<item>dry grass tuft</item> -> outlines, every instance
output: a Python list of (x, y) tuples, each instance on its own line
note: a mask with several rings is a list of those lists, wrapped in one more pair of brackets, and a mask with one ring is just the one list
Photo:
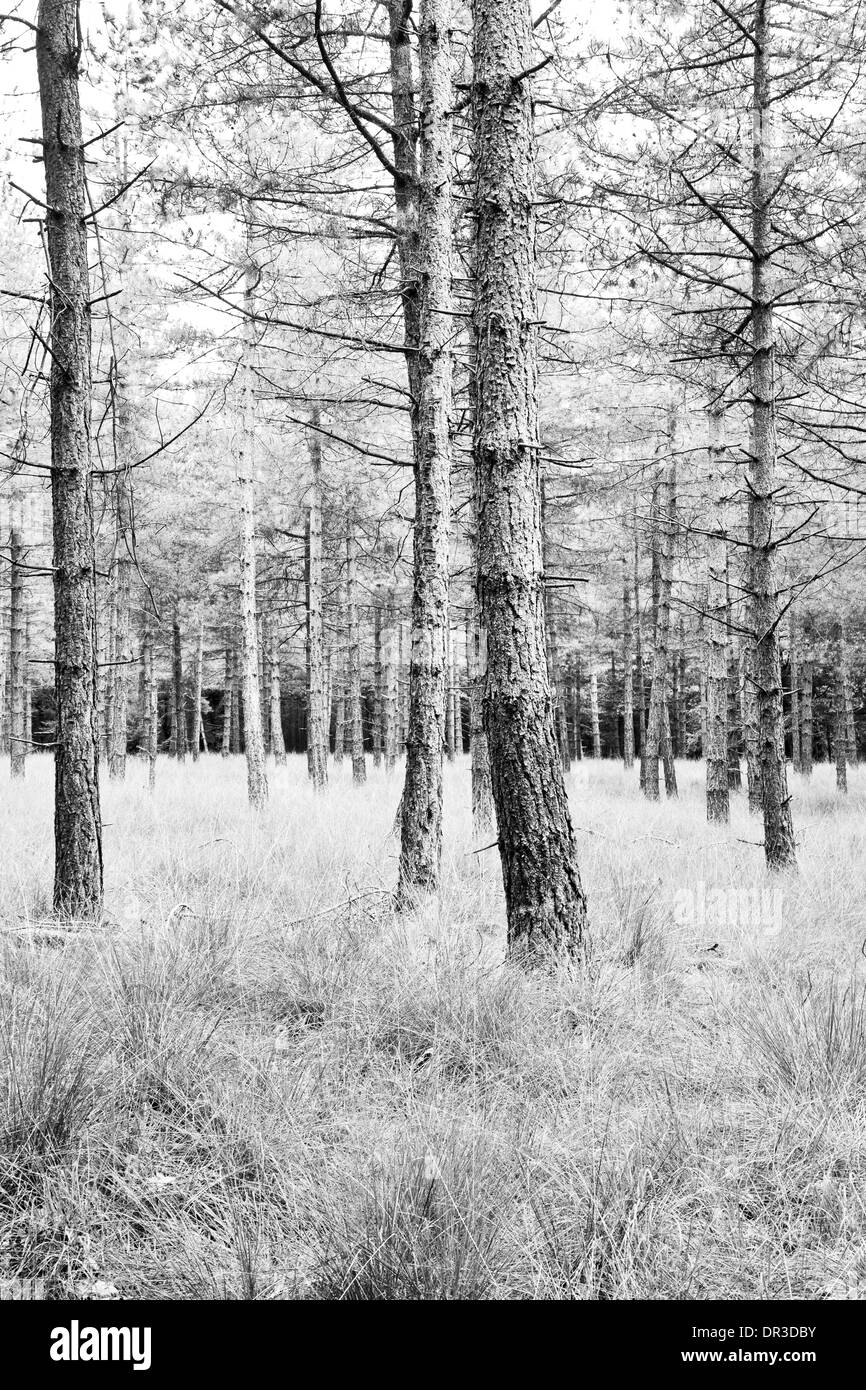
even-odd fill
[(862, 955), (866, 874), (862, 832), (866, 785), (852, 769), (847, 800), (834, 797), (832, 767), (793, 782), (800, 874), (769, 879), (743, 797), (736, 798), (729, 832), (706, 826), (700, 766), (681, 765), (679, 802), (649, 806), (620, 766), (582, 762), (569, 783), (594, 933), (589, 970), (530, 978), (505, 964), (501, 883), (495, 851), (472, 855), (467, 763), (447, 768), (444, 882), (439, 908), (399, 921), (390, 908), (397, 847), (390, 832), (401, 784), (376, 770), (357, 792), (348, 769), (334, 770), (326, 797), (312, 794), (301, 758), (272, 773), (272, 802), (260, 816), (247, 812), (243, 762), (208, 758), (193, 766), (160, 765), (155, 796), (134, 759), (125, 786), (106, 784), (107, 925), (103, 932), (50, 933), (50, 762), (33, 757), (24, 786), (0, 799), (0, 1281), (33, 1280), (49, 1297), (222, 1299), (785, 1298), (863, 1297), (866, 1279), (866, 964)]

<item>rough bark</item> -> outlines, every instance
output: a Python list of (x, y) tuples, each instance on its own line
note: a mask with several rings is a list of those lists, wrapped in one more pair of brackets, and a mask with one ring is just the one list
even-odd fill
[(478, 0), (473, 13), (473, 105), (476, 241), (474, 325), (475, 374), (474, 459), (478, 516), (478, 589), (487, 656), (484, 705), (505, 892), (510, 955), (529, 964), (560, 951), (575, 953), (581, 948), (587, 924), (586, 902), (577, 866), (575, 840), (555, 733), (546, 664), (537, 408), (536, 159), (530, 69), (533, 63), (529, 0)]
[(378, 594), (373, 600), (373, 701), (372, 724), (373, 764), (375, 768), (381, 766), (384, 747), (384, 698), (382, 636), (382, 604)]
[(635, 658), (635, 677), (637, 697), (638, 731), (638, 741), (637, 752), (640, 764), (640, 789), (644, 790), (646, 774), (646, 699), (642, 631), (642, 619), (639, 576), (639, 548), (636, 512), (634, 518), (633, 590), (634, 594)]
[(270, 706), (268, 652), (265, 618), (262, 612), (258, 611), (256, 615), (256, 645), (261, 726), (263, 743), (266, 755), (272, 752), (270, 724)]
[(103, 874), (98, 774), (96, 588), (91, 468), (90, 413), (91, 405), (90, 292), (86, 222), (85, 163), (78, 84), (81, 43), (78, 0), (40, 0), (36, 39), (46, 193), (47, 246), (50, 265), (50, 382), (56, 729), (55, 770), (55, 854), (54, 907), (60, 913), (83, 916), (98, 913), (102, 904)]
[(241, 750), (241, 737), (242, 707), (243, 699), (241, 685), (241, 664), (239, 647), (236, 640), (233, 640), (231, 656), (232, 666), (231, 711), (231, 745), (230, 750), (233, 755), (239, 755)]
[[(345, 639), (341, 642), (339, 659), (335, 676), (336, 695), (335, 704), (335, 724), (334, 761), (339, 764), (343, 761), (345, 749), (346, 707), (346, 685), (347, 669)], [(340, 612), (345, 613), (345, 593), (342, 593), (340, 604)]]
[(346, 588), (348, 636), (349, 700), (348, 720), (350, 732), (353, 781), (354, 785), (363, 785), (366, 780), (366, 766), (363, 737), (363, 725), (361, 679), (360, 635), (357, 610), (356, 551), (355, 523), (350, 511), (347, 516), (346, 531)]
[(858, 760), (856, 742), (856, 732), (853, 705), (853, 700), (850, 670), (846, 661), (844, 686), (846, 721), (846, 746), (848, 763), (852, 766), (856, 766)]
[(185, 762), (186, 750), (186, 725), (184, 700), (181, 628), (178, 613), (175, 609), (172, 628), (172, 662), (173, 734), (174, 746), (173, 751), (178, 761)]
[(800, 711), (800, 669), (796, 641), (796, 630), (792, 620), (790, 631), (791, 712), (792, 750), (792, 764), (795, 772), (802, 772), (802, 753)]
[(665, 787), (667, 797), (677, 797), (678, 793), (670, 721), (670, 707), (666, 697), (662, 704), (660, 750), (662, 759)]
[(21, 531), (15, 527), (10, 534), (10, 736), (10, 771), (13, 778), (25, 777), (29, 735), (26, 728), (26, 701), (25, 696), (27, 652), (26, 647), (25, 574), (23, 566), (23, 547)]
[(286, 763), (286, 751), (282, 725), (282, 698), (280, 662), (276, 626), (272, 622), (269, 627), (269, 680), (270, 716), (269, 720), (272, 747), (276, 765), (283, 767)]
[(576, 655), (574, 665), (574, 672), (572, 692), (573, 696), (572, 717), (573, 725), (574, 751), (575, 760), (582, 760), (583, 756), (582, 737), (583, 739), (582, 720), (581, 671), (580, 659)]
[(396, 764), (398, 733), (397, 705), (398, 693), (397, 685), (396, 636), (393, 608), (390, 600), (385, 613), (383, 719), (383, 741), (385, 768), (387, 773), (392, 773)]
[[(130, 550), (132, 529), (130, 483), (126, 474), (121, 473), (117, 479), (115, 505), (115, 540), (111, 582), (113, 588), (111, 662), (108, 672), (108, 687), (111, 692), (108, 729), (108, 753), (109, 775), (114, 780), (125, 779), (127, 744), (129, 672), (132, 661), (132, 638), (130, 609), (132, 565)], [(121, 449), (127, 450), (130, 431), (128, 400), (124, 391), (118, 395), (118, 439)]]
[(111, 755), (114, 724), (114, 684), (113, 675), (116, 644), (116, 623), (117, 617), (116, 596), (113, 583), (109, 582), (107, 590), (106, 616), (103, 626), (103, 643), (98, 655), (98, 674), (97, 678), (100, 745), (100, 757), (108, 761)]
[(847, 793), (847, 739), (846, 684), (846, 656), (843, 624), (838, 620), (833, 623), (831, 631), (831, 640), (834, 668), (833, 737), (833, 749), (836, 772), (836, 786), (838, 791)]
[(634, 675), (633, 662), (634, 626), (631, 596), (631, 587), (625, 558), (623, 564), (623, 760), (625, 768), (630, 769), (634, 766), (635, 755), (634, 736)]
[(688, 751), (687, 726), (688, 722), (687, 699), (687, 664), (683, 623), (681, 618), (679, 625), (678, 648), (676, 662), (677, 684), (676, 715), (677, 742), (676, 747), (677, 757), (686, 758)]
[[(203, 686), (204, 652), (204, 621), (200, 616), (194, 669), (193, 714), (191, 741), (192, 756), (194, 761), (198, 760), (204, 739), (203, 730), (202, 708)], [(204, 742), (204, 750), (207, 751), (207, 746)]]
[(570, 771), (571, 763), (565, 702), (559, 648), (558, 616), (556, 612), (556, 601), (552, 594), (548, 594), (547, 601), (550, 606), (549, 631), (549, 648), (550, 670), (554, 701), (554, 715), (556, 734), (563, 771)]
[(456, 652), (454, 644), (454, 635), (452, 630), (451, 641), (451, 700), (453, 707), (453, 716), (455, 748), (457, 754), (462, 754), (464, 750), (463, 735), (462, 693)]
[(248, 798), (252, 807), (259, 809), (267, 802), (268, 794), (264, 737), (261, 714), (256, 609), (256, 480), (253, 443), (255, 435), (253, 384), (255, 361), (255, 339), (252, 318), (254, 289), (257, 277), (257, 269), (249, 257), (244, 270), (244, 308), (246, 313), (243, 352), (240, 368), (241, 400), (241, 418), (237, 441), (236, 470), (240, 507), (240, 611), (242, 642), (241, 648), (245, 752), (246, 756)]
[(731, 791), (740, 791), (742, 787), (742, 735), (740, 721), (741, 704), (740, 699), (740, 666), (739, 655), (735, 650), (733, 641), (729, 638), (727, 652), (728, 678), (727, 682), (728, 694), (728, 733), (727, 770), (728, 786)]
[(590, 713), (592, 748), (592, 756), (596, 759), (600, 758), (602, 753), (599, 714), (598, 681), (597, 673), (592, 671), (589, 678), (590, 694)]
[(678, 652), (674, 652), (671, 664), (670, 699), (669, 706), (672, 716), (670, 723), (670, 739), (672, 754), (674, 759), (680, 756), (680, 744), (679, 740), (681, 723), (679, 683), (680, 665)]
[[(655, 610), (649, 714), (646, 734), (644, 792), (650, 800), (659, 800), (659, 759), (665, 751), (666, 689), (670, 624), (670, 611), (675, 525), (676, 491), (676, 430), (672, 420), (669, 436), (670, 457), (657, 491), (658, 502), (654, 509), (654, 550), (657, 558), (654, 567)], [(676, 785), (670, 786), (671, 771), (665, 758), (665, 778), (668, 795), (676, 795)]]
[(813, 766), (813, 678), (814, 664), (812, 654), (810, 633), (804, 633), (804, 653), (800, 673), (802, 700), (801, 769), (804, 776), (811, 777)]
[(471, 786), (473, 837), (476, 842), (487, 841), (495, 819), (488, 744), (483, 714), (484, 686), (484, 671), (486, 667), (486, 654), (482, 648), (482, 634), (478, 607), (477, 594), (473, 592), (467, 635), (470, 734)]
[(752, 547), (750, 568), (752, 624), (755, 636), (754, 675), (756, 693), (765, 854), (768, 867), (778, 869), (796, 866), (794, 836), (784, 758), (780, 756), (782, 717), (780, 667), (777, 630), (779, 611), (776, 572), (777, 527), (775, 523), (776, 465), (776, 387), (774, 301), (777, 292), (772, 278), (771, 247), (777, 235), (772, 225), (772, 201), (776, 178), (770, 167), (771, 109), (769, 0), (756, 0), (754, 12), (752, 230), (752, 445), (748, 474), (750, 526)]
[[(442, 826), (442, 754), (445, 731), (449, 576), (448, 547), (450, 520), (450, 422), (452, 403), (452, 151), (451, 112), (453, 104), (450, 0), (422, 0), (419, 21), (420, 92), (421, 108), (420, 165), (413, 168), (417, 198), (417, 233), (412, 270), (415, 284), (414, 320), (411, 324), (405, 297), (407, 340), (418, 344), (410, 369), (415, 449), (415, 517), (408, 725), (397, 898), (398, 907), (410, 907), (419, 895), (437, 893), (440, 879)], [(407, 50), (398, 88), (395, 82), (394, 110), (401, 130), (415, 117)], [(411, 250), (401, 237), (401, 256)]]
[(225, 657), (223, 691), (223, 716), (221, 746), (221, 754), (224, 759), (229, 756), (231, 749), (232, 717), (234, 673), (234, 666), (231, 633), (227, 629), (224, 635), (225, 651)]
[(0, 755), (5, 756), (10, 752), (10, 721), (8, 684), (9, 678), (9, 650), (8, 615), (5, 594), (0, 590)]
[(548, 670), (553, 706), (554, 724), (563, 772), (569, 771), (571, 762), (559, 648), (559, 636), (557, 602), (555, 594), (548, 589), (545, 595), (546, 631)]
[(309, 437), (312, 477), (306, 524), (306, 649), (308, 722), (307, 727), (307, 754), (308, 776), (316, 790), (325, 789), (328, 777), (328, 715), (325, 705), (325, 661), (323, 593), (321, 446), (318, 411), (314, 411)]
[[(555, 592), (549, 587), (545, 589), (544, 604), (546, 627), (546, 645), (549, 681), (553, 703), (554, 727), (564, 772), (570, 770), (570, 751), (568, 742), (567, 721), (563, 704), (562, 682), (560, 665), (557, 599)], [(545, 573), (550, 569), (549, 542), (549, 530), (547, 520), (547, 506), (546, 479), (541, 475), (541, 517), (543, 562)]]
[(33, 733), (33, 714), (32, 707), (34, 683), (30, 674), (30, 659), (32, 632), (32, 616), (29, 606), (25, 603), (25, 666), (24, 689), (24, 728), (27, 748), (32, 747)]
[(740, 718), (741, 705), (740, 694), (740, 665), (738, 655), (735, 651), (733, 633), (733, 609), (730, 586), (730, 554), (726, 547), (726, 570), (725, 574), (727, 637), (726, 641), (728, 714), (727, 777), (729, 790), (741, 791), (742, 783), (741, 755), (742, 737)]
[(705, 636), (706, 644), (706, 743), (704, 752), (706, 768), (706, 805), (708, 822), (727, 824), (729, 819), (727, 623), (728, 597), (727, 574), (727, 547), (722, 524), (723, 495), (722, 440), (723, 411), (712, 407), (708, 413), (709, 434), (708, 469), (710, 479), (715, 481), (720, 490), (713, 529), (707, 540), (707, 583)]
[(453, 762), (456, 755), (456, 736), (454, 694), (454, 665), (453, 632), (449, 621), (446, 631), (446, 706), (445, 729), (445, 751), (449, 762)]
[(762, 815), (761, 774), (759, 756), (758, 722), (754, 675), (754, 642), (752, 633), (744, 634), (740, 652), (740, 703), (747, 776), (748, 805), (751, 814)]
[(150, 621), (146, 617), (142, 643), (143, 691), (142, 724), (142, 752), (148, 766), (148, 787), (152, 793), (155, 787), (157, 756), (158, 722), (157, 686), (153, 648), (153, 637)]
[[(701, 722), (700, 733), (700, 740), (701, 756), (705, 759), (708, 744), (707, 699), (707, 688), (706, 673), (703, 669), (700, 674), (700, 718)], [(700, 625), (701, 629), (700, 634), (702, 645), (705, 633), (705, 625), (702, 617)]]

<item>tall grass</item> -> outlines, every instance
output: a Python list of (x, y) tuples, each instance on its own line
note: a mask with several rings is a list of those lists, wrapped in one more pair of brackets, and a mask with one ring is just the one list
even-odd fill
[[(5, 771), (0, 774), (0, 1285), (31, 1279), (56, 1297), (387, 1299), (853, 1297), (866, 1286), (866, 962), (863, 957), (866, 862), (861, 852), (866, 780), (855, 768), (846, 800), (834, 796), (832, 767), (793, 782), (800, 874), (769, 880), (744, 798), (735, 798), (730, 830), (706, 826), (700, 766), (679, 766), (680, 800), (651, 806), (619, 765), (583, 761), (569, 785), (593, 929), (588, 969), (530, 978), (505, 964), (502, 889), (496, 851), (472, 854), (467, 762), (446, 769), (444, 884), (437, 910), (395, 920), (390, 899), (398, 852), (391, 831), (401, 781), (373, 770), (363, 791), (352, 788), (350, 768), (334, 769), (326, 796), (309, 789), (302, 758), (273, 771), (270, 806), (250, 815), (241, 759), (161, 764), (154, 797), (134, 759), (124, 786), (105, 785), (106, 924), (98, 933), (49, 932), (51, 764), (34, 756), (14, 804)], [(756, 902), (776, 885), (783, 918), (682, 911), (698, 883), (706, 901)]]

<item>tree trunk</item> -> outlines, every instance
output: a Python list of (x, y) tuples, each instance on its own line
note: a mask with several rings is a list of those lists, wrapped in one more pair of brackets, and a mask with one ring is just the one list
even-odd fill
[[(125, 473), (118, 476), (115, 509), (115, 557), (112, 576), (113, 598), (113, 637), (108, 678), (111, 695), (108, 747), (109, 775), (114, 780), (125, 779), (127, 745), (129, 669), (132, 661), (132, 641), (130, 611), (132, 562), (130, 552), (132, 530), (130, 484)], [(129, 446), (130, 426), (126, 393), (118, 385), (118, 433), (121, 447), (125, 456)]]
[(467, 712), (465, 684), (461, 679), (459, 665), (455, 671), (455, 689), (454, 696), (456, 737), (457, 741), (457, 751), (462, 756), (468, 749), (468, 741), (466, 723)]
[(776, 233), (772, 225), (774, 180), (769, 157), (771, 102), (769, 67), (770, 30), (768, 20), (770, 0), (755, 0), (754, 27), (752, 226), (752, 439), (748, 475), (751, 552), (750, 577), (752, 622), (755, 638), (754, 676), (756, 692), (765, 853), (768, 868), (795, 867), (794, 836), (784, 759), (779, 756), (782, 713), (777, 625), (779, 612), (776, 573), (777, 528), (775, 522), (776, 464), (776, 391), (774, 289), (770, 249)]
[(581, 761), (583, 757), (582, 740), (582, 707), (581, 684), (581, 666), (580, 659), (576, 655), (575, 659), (573, 685), (573, 707), (572, 712), (574, 736), (574, 752), (575, 760)]
[(264, 614), (260, 610), (256, 615), (256, 647), (262, 740), (266, 757), (272, 750), (269, 714), (270, 708), (270, 684), (268, 666), (268, 647)]
[(50, 265), (50, 339), (51, 477), (53, 516), (56, 746), (55, 753), (55, 910), (70, 915), (92, 915), (102, 908), (103, 878), (98, 766), (95, 549), (92, 505), (90, 423), (91, 395), (90, 314), (84, 151), (77, 75), (82, 45), (78, 0), (40, 0), (36, 41), (46, 192), (47, 251)]
[(268, 797), (264, 735), (262, 726), (258, 655), (258, 636), (256, 616), (256, 481), (253, 445), (255, 428), (253, 390), (255, 339), (252, 318), (254, 288), (258, 272), (250, 257), (244, 270), (244, 302), (245, 318), (243, 356), (240, 369), (241, 387), (241, 419), (237, 447), (236, 468), (240, 502), (240, 597), (242, 640), (242, 670), (244, 733), (249, 803), (256, 809), (263, 807)]
[(814, 665), (811, 655), (811, 651), (807, 648), (801, 667), (802, 712), (801, 759), (803, 776), (811, 776), (813, 765), (813, 674)]
[(142, 730), (142, 753), (147, 762), (149, 791), (154, 792), (156, 776), (158, 724), (158, 710), (157, 687), (153, 649), (153, 637), (149, 617), (146, 617), (142, 645), (143, 685)]
[(592, 750), (593, 759), (600, 759), (602, 752), (600, 732), (598, 686), (597, 674), (594, 670), (590, 675), (590, 707)]
[(312, 480), (306, 526), (306, 617), (307, 621), (306, 644), (307, 688), (307, 754), (308, 776), (317, 792), (326, 787), (328, 778), (328, 714), (325, 707), (325, 662), (323, 596), (321, 445), (318, 410), (314, 409), (309, 441), (312, 470)]
[[(194, 673), (193, 716), (193, 722), (191, 742), (193, 760), (197, 762), (201, 750), (203, 739), (202, 697), (203, 693), (204, 641), (204, 619), (200, 616)], [(204, 747), (207, 752), (207, 746), (205, 742)]]
[[(447, 696), (447, 630), (449, 621), (450, 427), (452, 396), (452, 155), (451, 112), (453, 105), (450, 0), (421, 0), (419, 43), (421, 98), (421, 152), (418, 188), (418, 235), (416, 269), (415, 380), (410, 382), (414, 408), (415, 488), (414, 556), (407, 753), (401, 817), (401, 839), (397, 906), (410, 906), (420, 894), (438, 892), (440, 878), (442, 825), (442, 762)], [(408, 46), (400, 100), (415, 119)], [(410, 8), (405, 4), (402, 21), (405, 29)], [(398, 91), (395, 85), (395, 112), (398, 116)]]
[(674, 651), (671, 663), (670, 690), (670, 709), (673, 714), (670, 724), (670, 739), (672, 755), (674, 759), (680, 756), (679, 733), (680, 726), (679, 703), (679, 658), (678, 653)]
[(347, 516), (346, 531), (346, 545), (347, 561), (346, 584), (348, 638), (349, 690), (349, 717), (353, 779), (354, 785), (363, 785), (366, 780), (366, 767), (363, 736), (360, 639), (357, 610), (356, 545), (354, 520), (350, 511)]
[[(399, 742), (400, 757), (406, 752), (406, 740), (409, 736), (409, 672), (406, 660), (406, 625), (400, 622), (400, 656), (398, 690), (399, 716), (398, 721), (400, 733)], [(399, 804), (402, 805), (402, 797)]]
[(173, 674), (170, 681), (169, 698), (169, 716), (170, 724), (169, 749), (168, 749), (170, 757), (175, 758), (177, 754), (177, 709), (174, 694), (174, 681)]
[(10, 769), (12, 778), (24, 778), (26, 770), (26, 760), (29, 749), (29, 736), (26, 726), (26, 665), (27, 661), (25, 575), (23, 564), (23, 548), (21, 532), (16, 526), (10, 535), (11, 583), (10, 631), (10, 706), (11, 710), (10, 755)]
[[(664, 722), (666, 706), (666, 691), (676, 500), (676, 449), (677, 445), (675, 421), (672, 415), (669, 437), (670, 456), (664, 480), (659, 484), (658, 496), (666, 496), (664, 523), (660, 514), (654, 515), (654, 549), (657, 553), (655, 614), (649, 718), (646, 735), (646, 746), (644, 792), (649, 799), (659, 800), (659, 759), (664, 751)], [(675, 780), (672, 790), (670, 784), (671, 771), (665, 759), (665, 779), (669, 795), (676, 795)], [(660, 503), (653, 512), (660, 512)]]
[[(708, 722), (707, 699), (707, 682), (705, 670), (700, 672), (700, 715), (701, 719), (700, 738), (701, 757), (705, 759), (708, 747)], [(704, 629), (705, 625), (701, 619), (701, 637), (703, 646)]]
[(32, 620), (29, 607), (25, 604), (25, 643), (24, 684), (24, 728), (26, 742), (25, 746), (29, 749), (33, 742), (33, 713), (32, 709), (33, 695), (33, 682), (30, 672), (30, 659), (32, 632)]
[(331, 731), (333, 704), (332, 678), (332, 658), (330, 646), (326, 646), (324, 657), (324, 676), (323, 713), (325, 744), (325, 753), (326, 763), (331, 747)]
[(850, 766), (856, 766), (858, 759), (857, 755), (856, 738), (850, 671), (846, 659), (845, 677), (846, 740), (847, 758)]
[(547, 591), (545, 598), (545, 605), (547, 629), (547, 653), (551, 691), (554, 707), (554, 723), (560, 758), (564, 772), (569, 771), (571, 762), (568, 740), (567, 720), (563, 698), (563, 687), (560, 664), (556, 599), (552, 591)]
[(623, 759), (625, 769), (631, 769), (634, 765), (635, 756), (634, 735), (634, 705), (633, 701), (634, 685), (633, 655), (634, 627), (631, 597), (631, 592), (626, 559), (623, 563)]
[(610, 653), (610, 665), (607, 702), (611, 727), (611, 756), (618, 760), (621, 756), (621, 744), (619, 726), (621, 711), (618, 701), (618, 684), (615, 651), (612, 646)]
[(660, 747), (664, 776), (666, 796), (676, 798), (678, 794), (672, 742), (668, 702), (666, 697), (662, 706)]
[(488, 743), (483, 714), (484, 694), (484, 671), (486, 667), (486, 654), (483, 650), (477, 593), (473, 590), (470, 622), (471, 630), (468, 634), (471, 784), (473, 837), (476, 842), (487, 841), (495, 818)]
[[(548, 669), (548, 677), (553, 703), (553, 717), (557, 743), (564, 772), (570, 770), (570, 752), (568, 744), (567, 728), (562, 699), (562, 685), (559, 656), (557, 599), (552, 588), (546, 587), (544, 593), (544, 607), (546, 626), (546, 649)], [(549, 532), (547, 520), (546, 479), (542, 474), (540, 482), (541, 500), (542, 555), (545, 575), (550, 568), (549, 547)]]
[(109, 762), (111, 756), (114, 726), (114, 665), (116, 646), (117, 605), (114, 584), (109, 582), (106, 595), (107, 603), (106, 621), (104, 627), (104, 644), (99, 660), (98, 674), (97, 678), (100, 704), (101, 720), (99, 729), (101, 745), (100, 756)]
[(9, 753), (11, 745), (9, 722), (9, 708), (10, 698), (8, 690), (9, 672), (9, 646), (8, 617), (4, 592), (0, 591), (0, 755), (5, 756)]
[(272, 622), (269, 629), (270, 719), (271, 739), (276, 766), (286, 766), (286, 751), (282, 725), (282, 701), (280, 660), (277, 639), (276, 624)]
[(754, 678), (754, 641), (751, 633), (744, 636), (740, 652), (740, 692), (741, 716), (747, 773), (748, 805), (751, 814), (762, 815), (761, 779), (758, 746), (758, 728)]
[(575, 840), (556, 741), (546, 664), (537, 408), (536, 197), (535, 146), (530, 69), (533, 64), (529, 0), (478, 0), (473, 13), (473, 103), (476, 239), (474, 326), (475, 364), (474, 459), (478, 505), (478, 584), (482, 627), (488, 639), (484, 707), (506, 901), (509, 953), (520, 962), (542, 961), (551, 952), (576, 953), (582, 946), (587, 924), (586, 902), (577, 866)]
[(792, 620), (790, 631), (791, 708), (792, 750), (792, 759), (794, 772), (802, 772), (802, 754), (800, 712), (800, 672), (798, 656), (796, 646), (796, 629)]
[(382, 647), (382, 610), (380, 598), (377, 594), (373, 601), (373, 693), (372, 728), (373, 764), (376, 769), (382, 764), (383, 747), (384, 705)]
[(385, 766), (386, 772), (390, 774), (395, 768), (397, 756), (397, 734), (398, 716), (397, 705), (398, 693), (397, 684), (398, 676), (395, 651), (396, 637), (393, 606), (389, 601), (385, 616), (384, 698), (383, 709), (383, 739)]
[(709, 822), (727, 824), (729, 819), (727, 621), (728, 600), (726, 539), (722, 533), (724, 491), (722, 461), (724, 445), (722, 440), (723, 414), (721, 408), (711, 408), (708, 414), (709, 431), (708, 466), (709, 477), (719, 488), (713, 531), (707, 539), (706, 658), (706, 744), (705, 749), (707, 818)]
[(726, 545), (725, 563), (726, 619), (727, 698), (728, 704), (727, 727), (727, 777), (729, 790), (740, 791), (742, 786), (741, 753), (741, 728), (739, 716), (741, 708), (740, 691), (740, 663), (734, 649), (733, 628), (733, 612), (730, 589), (730, 556)]
[(301, 751), (300, 734), (299, 699), (295, 692), (291, 692), (289, 696), (289, 749), (294, 753)]
[[(334, 761), (340, 765), (343, 761), (345, 749), (346, 701), (346, 679), (347, 669), (345, 640), (341, 643), (339, 660), (335, 677), (336, 691)], [(345, 613), (345, 594), (341, 595), (340, 612)]]
[(445, 728), (445, 751), (449, 762), (453, 762), (456, 755), (456, 734), (454, 700), (453, 696), (454, 688), (454, 667), (453, 632), (449, 621), (446, 630), (446, 705)]
[(635, 645), (635, 675), (637, 694), (638, 732), (638, 743), (637, 752), (640, 763), (640, 790), (645, 789), (646, 769), (646, 699), (642, 634), (642, 620), (639, 578), (639, 549), (636, 511), (634, 517), (634, 567), (633, 574)]
[(686, 758), (688, 750), (687, 729), (687, 666), (683, 623), (681, 619), (679, 626), (679, 638), (677, 658), (677, 689), (676, 712), (677, 740), (677, 755), (681, 758)]
[(224, 690), (223, 699), (223, 718), (221, 748), (221, 754), (223, 758), (227, 758), (231, 750), (231, 745), (233, 705), (234, 667), (231, 633), (227, 629), (224, 635), (225, 645)]
[(567, 716), (559, 652), (557, 620), (554, 615), (551, 640), (552, 644), (552, 665), (555, 695), (555, 723), (557, 739), (563, 771), (568, 773), (571, 768), (571, 761), (568, 734)]
[(728, 732), (727, 767), (728, 786), (730, 790), (739, 792), (742, 788), (742, 741), (739, 717), (741, 706), (739, 695), (740, 687), (740, 662), (729, 633), (727, 648)]
[(231, 743), (230, 750), (233, 755), (239, 755), (241, 751), (242, 693), (241, 686), (241, 665), (239, 649), (236, 638), (233, 638), (231, 654), (232, 668), (231, 711)]
[(184, 700), (181, 632), (178, 613), (175, 609), (172, 632), (172, 672), (174, 752), (178, 761), (185, 762), (186, 750), (186, 728)]
[(845, 691), (846, 683), (846, 663), (843, 625), (838, 621), (834, 621), (831, 631), (831, 640), (834, 669), (833, 736), (833, 749), (836, 771), (836, 786), (838, 791), (847, 793), (847, 729)]

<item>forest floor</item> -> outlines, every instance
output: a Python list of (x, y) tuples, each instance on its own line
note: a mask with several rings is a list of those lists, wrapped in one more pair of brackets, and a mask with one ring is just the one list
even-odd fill
[(103, 784), (108, 925), (98, 933), (54, 934), (50, 920), (51, 763), (33, 756), (23, 786), (0, 776), (0, 1290), (5, 1296), (191, 1298), (863, 1298), (866, 1294), (866, 770), (851, 772), (848, 798), (836, 797), (832, 766), (792, 779), (800, 874), (770, 881), (742, 793), (726, 831), (705, 824), (702, 764), (679, 764), (680, 801), (649, 806), (618, 764), (582, 762), (568, 778), (594, 937), (590, 971), (531, 979), (504, 965), (503, 894), (496, 850), (472, 854), (468, 759), (447, 768), (444, 888), (439, 916), (401, 923), (388, 906), (398, 850), (391, 831), (401, 778), (370, 769), (365, 789), (353, 790), (349, 764), (334, 772), (326, 797), (311, 793), (302, 757), (270, 771), (271, 803), (258, 818), (247, 812), (244, 762), (210, 757), (182, 768), (161, 759), (153, 798), (142, 765), (131, 758), (125, 785)]

